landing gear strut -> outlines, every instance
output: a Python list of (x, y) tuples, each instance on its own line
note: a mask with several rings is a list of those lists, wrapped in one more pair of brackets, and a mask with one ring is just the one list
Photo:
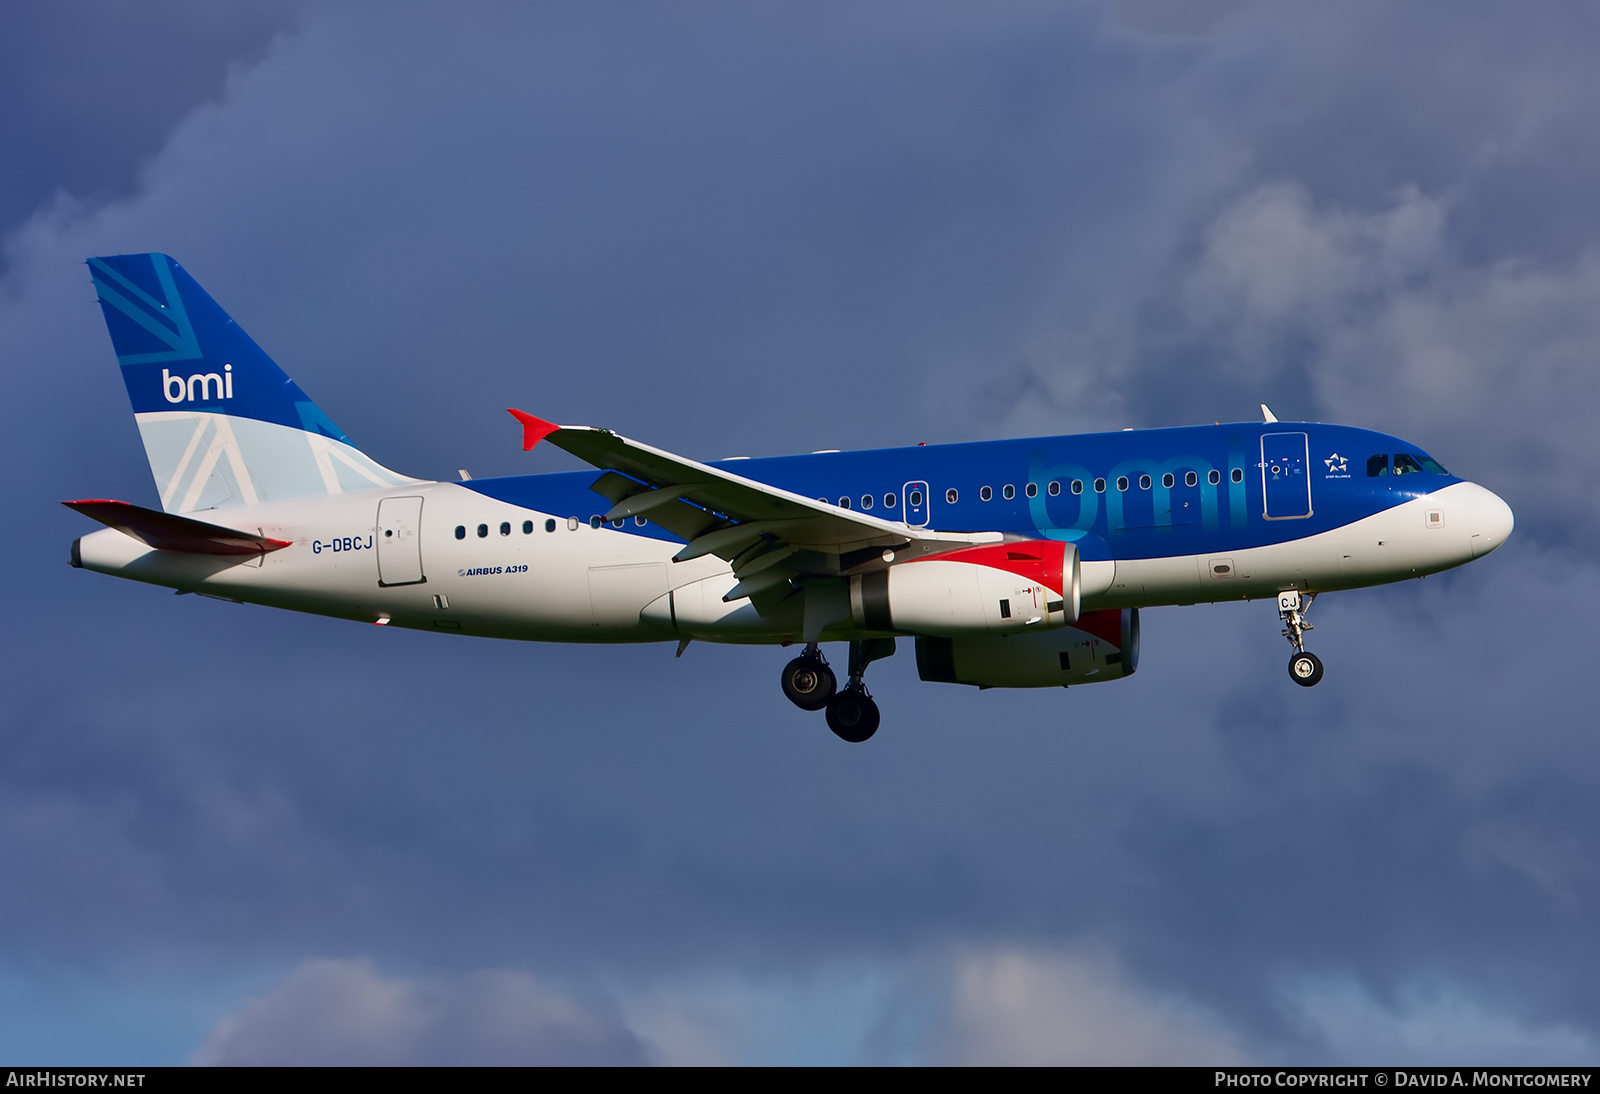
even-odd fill
[(830, 729), (843, 740), (858, 744), (868, 740), (879, 727), (880, 713), (863, 682), (864, 673), (871, 662), (890, 656), (895, 652), (895, 640), (890, 637), (851, 642), (849, 646), (849, 677), (844, 689), (836, 691), (836, 677), (825, 661), (816, 643), (808, 643), (803, 653), (785, 666), (780, 679), (784, 693), (796, 706), (804, 710), (826, 710), (826, 720)]
[(826, 719), (830, 729), (840, 738), (851, 743), (865, 742), (878, 730), (881, 713), (863, 683), (864, 672), (872, 661), (890, 656), (896, 651), (893, 637), (851, 642), (849, 648), (849, 678), (846, 687), (827, 704)]
[(1295, 652), (1288, 665), (1289, 676), (1298, 684), (1305, 687), (1315, 686), (1324, 676), (1324, 665), (1317, 656), (1304, 650), (1304, 633), (1314, 628), (1305, 618), (1317, 594), (1308, 592), (1304, 594), (1292, 590), (1278, 594), (1278, 605), (1280, 618), (1286, 626), (1282, 633), (1294, 648)]

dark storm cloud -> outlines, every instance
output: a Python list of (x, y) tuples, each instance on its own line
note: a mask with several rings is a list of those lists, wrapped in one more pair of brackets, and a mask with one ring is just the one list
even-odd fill
[[(193, 1026), (202, 1059), (391, 1058), (396, 1030), (423, 1029), (442, 1053), (504, 1047), (474, 1024), (485, 975), (539, 1003), (511, 1033), (665, 1059), (1130, 1059), (1176, 1045), (1170, 1058), (1437, 1059), (1463, 1014), (1496, 1058), (1586, 1053), (1595, 1041), (1592, 756), (1580, 621), (1600, 606), (1585, 506), (1596, 309), (1592, 235), (1550, 228), (1592, 222), (1595, 174), (1580, 148), (1593, 28), (1554, 14), (1502, 33), (1502, 17), (1211, 4), (1204, 17), (1146, 3), (1082, 8), (849, 7), (541, 10), (320, 8), (182, 121), (124, 198), (60, 203), (9, 237), (0, 336), (16, 418), (2, 445), (15, 611), (0, 746), (0, 931), (38, 979), (151, 965), (244, 970), (235, 1017)], [(1330, 677), (1311, 693), (1290, 684), (1269, 606), (1149, 611), (1140, 675), (1113, 687), (1014, 695), (917, 684), (909, 648), (872, 671), (886, 726), (868, 748), (846, 749), (777, 696), (775, 650), (576, 648), (457, 642), (180, 597), (66, 569), (66, 546), (84, 525), (55, 500), (96, 495), (154, 498), (81, 259), (148, 248), (171, 251), (371, 455), (409, 474), (505, 473), (554, 465), (519, 453), (504, 405), (604, 425), (701, 457), (1245, 417), (1262, 398), (1282, 413), (1392, 429), (1511, 498), (1520, 519), (1512, 544), (1456, 575), (1322, 601), (1313, 617)], [(860, 1023), (786, 1057), (738, 1014), (820, 1030), (837, 1003)], [(346, 1039), (303, 1026), (306, 1006), (351, 999)], [(624, 1018), (546, 985), (546, 975), (616, 995)]]
[(6, 11), (0, 45), (0, 146), (6, 149), (6, 169), (0, 173), (0, 226), (12, 227), (60, 192), (80, 198), (119, 196), (130, 190), (138, 163), (156, 152), (173, 127), (200, 102), (220, 95), (230, 66), (256, 61), (271, 36), (289, 27), (296, 4), (291, 0), (264, 0), (222, 5), (175, 0), (159, 3), (128, 3), (121, 0), (90, 0), (69, 5), (14, 4)]

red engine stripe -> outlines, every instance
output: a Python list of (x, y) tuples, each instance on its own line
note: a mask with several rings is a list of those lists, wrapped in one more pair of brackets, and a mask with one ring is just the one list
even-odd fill
[(1059, 541), (1041, 540), (1027, 540), (1017, 542), (986, 545), (962, 549), (911, 561), (957, 561), (981, 565), (1011, 573), (1042, 585), (1059, 596), (1063, 591), (1065, 544)]

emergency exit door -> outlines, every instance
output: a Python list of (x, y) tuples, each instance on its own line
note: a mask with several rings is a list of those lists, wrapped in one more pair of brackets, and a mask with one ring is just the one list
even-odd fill
[(907, 482), (902, 489), (904, 523), (913, 528), (922, 528), (928, 526), (930, 515), (928, 484), (924, 481)]

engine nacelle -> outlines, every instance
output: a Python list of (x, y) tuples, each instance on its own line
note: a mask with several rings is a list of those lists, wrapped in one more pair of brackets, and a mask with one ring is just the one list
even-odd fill
[(946, 635), (1042, 630), (1063, 626), (1078, 618), (1081, 601), (1081, 570), (1076, 546), (1058, 541), (1032, 540), (962, 549), (926, 559), (917, 559), (849, 579), (852, 620), (858, 628), (878, 631)]
[(950, 637), (917, 637), (916, 644), (917, 665), (921, 680), (1009, 688), (1063, 686), (1117, 679), (1132, 675), (1137, 666), (1139, 650), (1138, 609), (1110, 609), (1086, 613), (1072, 626), (1047, 632), (1029, 631), (1018, 634), (978, 634)]

